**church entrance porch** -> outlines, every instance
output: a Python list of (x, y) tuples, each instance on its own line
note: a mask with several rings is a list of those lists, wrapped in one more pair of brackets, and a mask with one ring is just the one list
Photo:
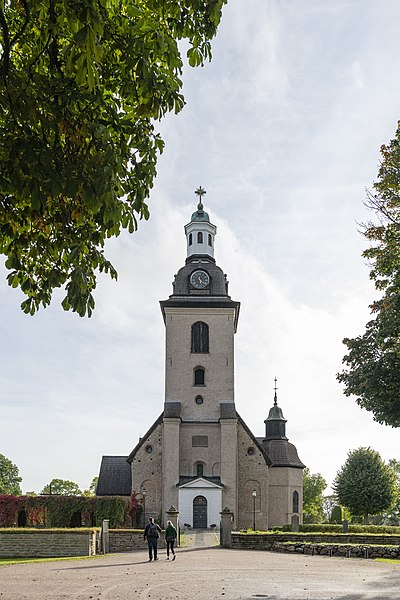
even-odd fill
[(182, 484), (178, 486), (179, 520), (180, 527), (183, 528), (188, 526), (194, 529), (207, 529), (214, 523), (219, 529), (220, 517), (220, 513), (222, 509), (222, 494), (223, 486), (219, 483), (212, 482), (203, 477), (197, 477), (188, 482)]
[(196, 496), (193, 501), (193, 529), (202, 529), (207, 528), (207, 499), (203, 496)]

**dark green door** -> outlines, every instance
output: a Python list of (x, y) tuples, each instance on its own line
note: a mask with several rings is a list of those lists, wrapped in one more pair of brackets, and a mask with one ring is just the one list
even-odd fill
[(207, 528), (207, 499), (203, 496), (196, 496), (193, 501), (193, 528)]

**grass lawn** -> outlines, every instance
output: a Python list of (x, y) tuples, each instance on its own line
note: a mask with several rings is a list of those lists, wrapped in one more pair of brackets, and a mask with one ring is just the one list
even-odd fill
[(0, 558), (0, 566), (5, 565), (13, 564), (36, 563), (48, 562), (67, 561), (75, 560), (92, 559), (97, 559), (102, 557), (105, 555), (97, 555), (95, 556), (91, 556), (69, 557), (60, 557), (38, 558), (33, 557), (29, 558)]
[(390, 563), (399, 564), (400, 566), (400, 559), (395, 559), (381, 558), (377, 558), (379, 559), (374, 559), (379, 562)]

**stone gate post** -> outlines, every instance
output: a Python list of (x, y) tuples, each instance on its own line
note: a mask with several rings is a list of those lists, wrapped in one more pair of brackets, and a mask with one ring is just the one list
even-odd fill
[(109, 551), (109, 520), (107, 519), (108, 520), (103, 520), (102, 527), (101, 536), (102, 534), (102, 546), (103, 554), (107, 554)]
[[(180, 543), (180, 536), (179, 521), (178, 516), (179, 518), (179, 511), (173, 506), (171, 506), (169, 510), (166, 511), (166, 516), (167, 520), (170, 520), (177, 531), (178, 536), (177, 539), (177, 544), (179, 547)], [(166, 523), (164, 523), (164, 527), (166, 527)]]
[(227, 548), (231, 548), (231, 533), (232, 529), (233, 513), (226, 506), (220, 514), (221, 516), (220, 539), (221, 547)]

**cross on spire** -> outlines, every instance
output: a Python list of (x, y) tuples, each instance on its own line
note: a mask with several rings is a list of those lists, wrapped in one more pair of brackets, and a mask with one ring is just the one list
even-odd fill
[(200, 186), (199, 186), (197, 190), (195, 190), (195, 194), (199, 197), (198, 210), (203, 210), (202, 197), (202, 196), (206, 194), (206, 190)]
[(277, 379), (275, 375), (274, 382), (274, 405), (277, 405), (277, 389), (278, 391), (277, 384)]

